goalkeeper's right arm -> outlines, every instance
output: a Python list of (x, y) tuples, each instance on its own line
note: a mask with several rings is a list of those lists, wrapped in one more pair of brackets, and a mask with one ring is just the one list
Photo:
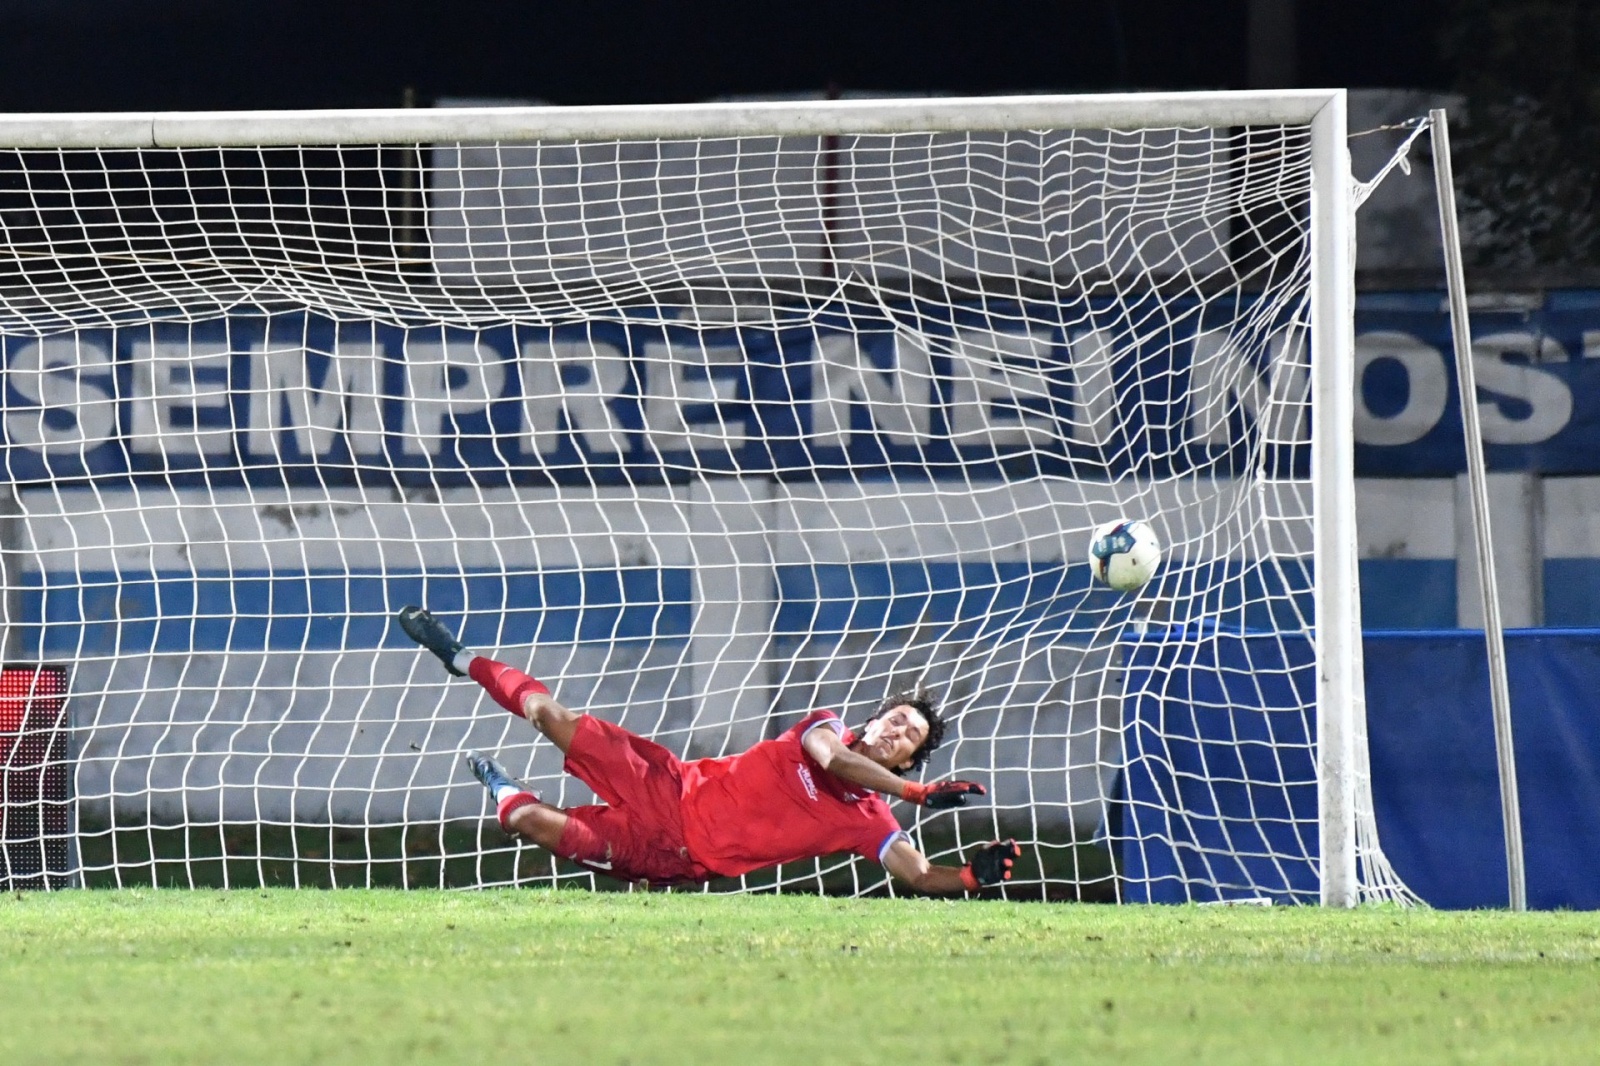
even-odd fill
[(969, 797), (986, 795), (983, 785), (965, 781), (947, 781), (929, 785), (907, 780), (875, 761), (848, 748), (830, 728), (812, 728), (802, 739), (802, 746), (820, 768), (847, 782), (935, 809), (947, 809), (965, 805)]
[(884, 858), (885, 868), (897, 879), (904, 882), (916, 891), (929, 894), (952, 894), (975, 891), (1001, 884), (1011, 878), (1015, 861), (1020, 857), (1020, 847), (1012, 840), (988, 844), (978, 850), (965, 866), (955, 867), (931, 864), (914, 846), (902, 839), (893, 844)]

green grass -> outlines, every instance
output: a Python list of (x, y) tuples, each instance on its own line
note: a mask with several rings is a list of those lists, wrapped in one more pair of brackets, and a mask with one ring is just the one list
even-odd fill
[(1122, 908), (1076, 904), (515, 891), (456, 893), (131, 890), (4, 895), (0, 908), (0, 1063), (473, 1062), (665, 1063), (1312, 1062), (1581, 1062), (1600, 1053), (1600, 918), (1589, 914), (1510, 914), (1296, 909)]

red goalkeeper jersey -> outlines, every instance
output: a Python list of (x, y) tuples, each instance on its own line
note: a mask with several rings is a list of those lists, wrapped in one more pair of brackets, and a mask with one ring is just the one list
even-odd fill
[(723, 876), (737, 876), (765, 866), (847, 851), (880, 861), (892, 843), (905, 835), (884, 799), (874, 792), (856, 788), (822, 769), (803, 748), (802, 739), (812, 728), (832, 728), (848, 746), (854, 738), (832, 711), (817, 710), (775, 739), (760, 742), (741, 754), (684, 763), (681, 809), (685, 841), (694, 860)]

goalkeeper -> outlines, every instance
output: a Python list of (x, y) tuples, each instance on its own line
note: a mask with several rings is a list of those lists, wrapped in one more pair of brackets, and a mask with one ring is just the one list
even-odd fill
[(399, 612), (399, 623), (410, 638), (437, 656), (454, 676), (470, 676), (510, 713), (527, 719), (565, 754), (565, 769), (588, 785), (606, 803), (562, 809), (544, 803), (486, 756), (469, 752), (467, 764), (495, 798), (500, 826), (555, 853), (621, 880), (673, 885), (741, 875), (759, 868), (848, 850), (875, 860), (917, 892), (948, 894), (976, 891), (1008, 880), (1020, 850), (1013, 840), (986, 845), (963, 867), (932, 865), (911, 843), (879, 792), (933, 808), (959, 807), (986, 790), (971, 781), (946, 781), (927, 786), (901, 776), (920, 767), (940, 742), (945, 726), (929, 698), (918, 691), (888, 697), (856, 736), (831, 711), (815, 710), (786, 732), (731, 757), (682, 761), (662, 746), (588, 714), (577, 714), (558, 703), (544, 684), (511, 667), (470, 652), (427, 610), (408, 606)]

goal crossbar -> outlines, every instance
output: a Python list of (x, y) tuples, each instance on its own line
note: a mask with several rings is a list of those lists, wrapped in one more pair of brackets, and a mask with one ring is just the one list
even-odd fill
[(0, 147), (16, 149), (83, 148), (111, 149), (493, 141), (578, 140), (942, 132), (993, 129), (1133, 128), (1159, 126), (1190, 128), (1308, 123), (1343, 90), (1305, 90), (1127, 94), (1002, 96), (973, 98), (728, 102), (687, 105), (490, 107), (249, 111), (96, 113), (75, 115), (25, 114), (0, 116)]

